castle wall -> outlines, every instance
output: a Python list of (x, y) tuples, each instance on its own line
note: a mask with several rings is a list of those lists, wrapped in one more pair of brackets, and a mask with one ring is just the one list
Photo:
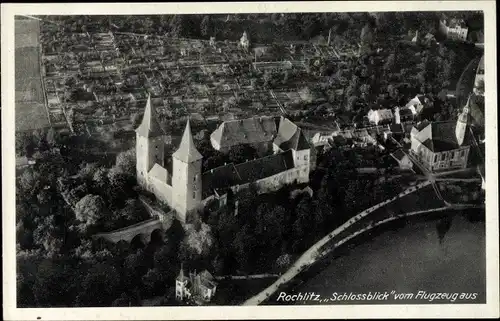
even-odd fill
[[(287, 184), (298, 183), (309, 183), (309, 164), (303, 166), (294, 168), (277, 174), (269, 177), (258, 180), (255, 183), (260, 193), (267, 193), (279, 190), (282, 187)], [(244, 189), (248, 188), (251, 183), (248, 183), (243, 185), (239, 185), (231, 187), (232, 191), (235, 193)]]
[(147, 189), (155, 195), (157, 199), (164, 203), (165, 203), (172, 207), (172, 187), (165, 182), (162, 181), (150, 175), (148, 181), (147, 185)]

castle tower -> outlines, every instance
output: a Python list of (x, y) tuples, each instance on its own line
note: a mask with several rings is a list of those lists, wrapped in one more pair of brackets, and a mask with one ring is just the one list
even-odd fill
[(460, 146), (462, 145), (466, 134), (468, 124), (469, 116), (469, 105), (471, 97), (471, 95), (469, 95), (467, 102), (459, 116), (457, 121), (456, 126), (455, 132), (457, 141)]
[(201, 175), (202, 161), (203, 157), (195, 147), (190, 127), (190, 123), (188, 119), (186, 126), (181, 142), (177, 151), (172, 156), (173, 163), (172, 184), (172, 189), (173, 193), (172, 202), (173, 208), (177, 211), (179, 220), (185, 224), (187, 213), (195, 208), (201, 203), (202, 183)]
[(139, 185), (147, 184), (148, 173), (156, 162), (157, 163), (162, 166), (164, 165), (164, 133), (158, 121), (156, 112), (151, 103), (151, 98), (149, 94), (147, 101), (143, 118), (141, 123), (136, 130), (136, 160), (137, 178)]
[(187, 278), (185, 277), (183, 267), (181, 263), (181, 267), (180, 272), (177, 278), (176, 279), (176, 299), (180, 301), (181, 301), (184, 299), (185, 293), (185, 288), (187, 284)]

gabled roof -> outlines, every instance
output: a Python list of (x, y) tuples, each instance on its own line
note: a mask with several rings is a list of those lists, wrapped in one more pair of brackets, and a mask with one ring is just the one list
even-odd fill
[(138, 128), (136, 129), (136, 133), (144, 137), (156, 137), (164, 134), (164, 133), (158, 121), (158, 120), (155, 108), (151, 105), (151, 98), (149, 94), (147, 101), (142, 121)]
[(190, 123), (188, 119), (186, 126), (181, 142), (177, 151), (171, 156), (177, 159), (187, 163), (196, 161), (202, 159), (203, 157), (196, 148), (193, 139), (190, 127)]
[(168, 173), (166, 169), (157, 163), (156, 162), (150, 171), (149, 170), (149, 175), (163, 182), (167, 182), (168, 177)]
[[(447, 151), (460, 148), (460, 146), (458, 143), (455, 132), (456, 124), (455, 122), (434, 122), (429, 124), (430, 128), (429, 135), (428, 137), (424, 137), (422, 144), (433, 152), (440, 152)], [(466, 130), (465, 135), (464, 141), (462, 146), (470, 145), (471, 141), (471, 135), (469, 130)]]
[(303, 150), (310, 149), (311, 147), (305, 136), (300, 128), (298, 128), (295, 133), (289, 140), (284, 142), (279, 145), (279, 148), (284, 151), (291, 149), (296, 150)]
[(280, 146), (284, 143), (289, 141), (290, 140), (291, 140), (298, 130), (298, 126), (285, 117), (281, 117), (279, 122), (279, 126), (278, 131), (276, 137), (273, 142), (275, 145)]
[(252, 118), (227, 121), (222, 123), (211, 135), (211, 139), (216, 141), (221, 147), (229, 147), (237, 145), (259, 143), (271, 141), (275, 136), (277, 131), (275, 122), (273, 117), (254, 117)]
[(397, 150), (393, 153), (390, 155), (394, 158), (399, 161), (400, 161), (407, 155), (401, 150), (403, 149), (399, 149)]
[(272, 176), (282, 172), (294, 168), (293, 152), (289, 150), (284, 152), (275, 154), (265, 157), (243, 163), (235, 165), (232, 163), (213, 169), (202, 174), (202, 179), (203, 183), (202, 190), (203, 197), (211, 196), (216, 191), (223, 193), (232, 186), (241, 185), (257, 181), (257, 180)]

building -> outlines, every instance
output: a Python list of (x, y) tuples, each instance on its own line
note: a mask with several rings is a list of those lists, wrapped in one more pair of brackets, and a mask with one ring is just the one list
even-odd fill
[(468, 28), (465, 23), (463, 19), (452, 19), (448, 21), (446, 20), (440, 20), (440, 29), (448, 39), (456, 40), (465, 41), (467, 40)]
[(424, 112), (427, 108), (432, 108), (432, 102), (430, 98), (424, 95), (417, 95), (409, 101), (402, 109), (407, 109), (411, 111), (413, 115), (413, 116), (417, 116)]
[(213, 276), (206, 270), (198, 274), (194, 270), (194, 273), (189, 272), (189, 276), (185, 276), (182, 265), (180, 272), (176, 280), (176, 299), (179, 301), (193, 301), (199, 304), (206, 302), (210, 302), (216, 292), (217, 284)]
[(211, 135), (210, 138), (211, 144), (214, 149), (223, 152), (228, 152), (232, 147), (246, 144), (250, 145), (258, 150), (267, 150), (272, 149), (272, 142), (277, 133), (277, 125), (274, 117), (255, 117), (252, 118), (228, 121), (223, 122)]
[(411, 121), (413, 120), (415, 115), (416, 115), (416, 112), (413, 106), (408, 107), (410, 108), (404, 108), (396, 107), (395, 110), (394, 115), (395, 123), (397, 124), (401, 124), (401, 122)]
[(250, 42), (246, 31), (245, 30), (241, 38), (240, 39), (239, 46), (244, 49), (247, 50), (248, 50), (250, 46)]
[(383, 109), (375, 110), (371, 109), (368, 113), (367, 116), (369, 120), (370, 123), (377, 125), (385, 123), (389, 123), (392, 122), (393, 116), (393, 112), (389, 109)]
[(469, 104), (470, 98), (456, 122), (422, 122), (413, 127), (411, 133), (411, 146), (410, 153), (414, 156), (430, 171), (439, 171), (455, 169), (462, 169), (467, 167), (470, 146), (473, 139), (469, 124)]
[(399, 149), (389, 155), (397, 162), (401, 170), (412, 170), (413, 166), (413, 162), (412, 162), (407, 154), (402, 151), (402, 149)]
[(473, 90), (474, 94), (480, 96), (484, 96), (485, 87), (484, 80), (484, 56), (483, 56), (480, 61), (476, 72), (475, 81)]
[[(185, 223), (187, 214), (194, 210), (202, 208), (207, 202), (215, 198), (219, 200), (219, 204), (223, 205), (229, 190), (236, 192), (254, 183), (260, 192), (268, 192), (277, 190), (286, 184), (296, 183), (309, 183), (311, 147), (302, 130), (289, 120), (283, 117), (279, 119), (278, 128), (269, 147), (273, 154), (265, 157), (252, 160), (239, 164), (227, 164), (202, 174), (202, 163), (203, 157), (196, 148), (192, 135), (189, 120), (188, 120), (178, 148), (171, 156), (165, 154), (166, 136), (157, 119), (157, 114), (148, 97), (142, 122), (136, 130), (136, 157), (137, 181), (141, 187), (154, 194), (159, 201), (167, 204), (176, 211), (177, 217), (181, 223)], [(272, 135), (261, 126), (262, 133), (255, 130), (254, 134), (258, 137), (267, 137)], [(260, 117), (247, 122), (253, 124), (260, 124)], [(226, 135), (219, 136), (231, 138), (233, 132), (229, 131)], [(237, 143), (246, 143), (244, 134), (242, 139)]]

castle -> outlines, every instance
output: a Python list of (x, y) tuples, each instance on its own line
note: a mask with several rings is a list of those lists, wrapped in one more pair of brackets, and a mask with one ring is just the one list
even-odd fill
[[(253, 183), (261, 193), (274, 191), (286, 184), (295, 183), (308, 183), (309, 179), (311, 146), (306, 139), (301, 129), (288, 119), (282, 117), (275, 121), (277, 130), (272, 131), (270, 139), (272, 143), (272, 155), (237, 164), (230, 163), (202, 173), (202, 165), (203, 155), (196, 149), (188, 120), (178, 149), (170, 156), (165, 156), (166, 136), (159, 123), (156, 112), (148, 97), (142, 122), (136, 130), (136, 167), (138, 184), (143, 188), (153, 193), (158, 200), (167, 204), (176, 211), (177, 217), (181, 223), (185, 223), (187, 214), (192, 211), (201, 208), (210, 200), (217, 199), (222, 206), (227, 200), (228, 191), (237, 192)], [(262, 131), (266, 133), (261, 135), (267, 137), (268, 133), (262, 126), (266, 121), (252, 118), (256, 121), (241, 120), (235, 121), (241, 124), (252, 123), (254, 132)], [(231, 137), (222, 135), (227, 139)]]

